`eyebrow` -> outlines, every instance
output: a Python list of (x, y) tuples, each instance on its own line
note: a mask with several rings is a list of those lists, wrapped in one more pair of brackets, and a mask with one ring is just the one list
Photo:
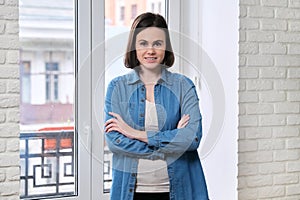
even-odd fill
[[(162, 42), (163, 43), (165, 41), (161, 40), (156, 40), (152, 42)], [(137, 41), (139, 42), (143, 41), (148, 42), (147, 40), (141, 39)]]

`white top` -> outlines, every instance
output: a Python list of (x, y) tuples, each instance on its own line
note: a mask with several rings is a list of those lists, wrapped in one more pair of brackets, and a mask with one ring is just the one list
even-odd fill
[[(163, 160), (155, 160), (155, 161), (144, 159), (140, 159), (138, 165), (136, 189), (136, 192), (147, 192), (151, 193), (162, 192), (169, 192), (169, 179), (167, 169), (167, 163)], [(146, 103), (145, 126), (145, 130), (158, 131), (158, 124), (156, 108), (155, 103), (150, 102), (146, 99)]]

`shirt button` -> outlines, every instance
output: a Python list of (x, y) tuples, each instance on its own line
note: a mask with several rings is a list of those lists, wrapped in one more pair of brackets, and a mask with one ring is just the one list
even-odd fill
[(133, 176), (131, 177), (136, 177), (136, 174), (134, 173), (130, 174)]
[(121, 141), (120, 139), (117, 139), (116, 142), (117, 143), (119, 144)]
[(141, 102), (145, 102), (145, 100), (143, 99), (141, 99)]
[(143, 91), (146, 89), (143, 87), (140, 89)]
[(199, 141), (198, 137), (196, 137), (195, 140), (197, 143)]
[(129, 189), (129, 192), (133, 192), (133, 189)]
[(140, 113), (140, 117), (144, 117), (144, 116), (143, 112), (141, 115)]

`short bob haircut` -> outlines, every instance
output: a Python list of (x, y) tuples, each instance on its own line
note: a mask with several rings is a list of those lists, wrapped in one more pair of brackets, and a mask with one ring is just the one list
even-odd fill
[(137, 34), (141, 32), (143, 30), (150, 27), (155, 27), (160, 28), (164, 31), (166, 40), (166, 46), (165, 55), (163, 60), (161, 64), (168, 68), (169, 67), (171, 67), (174, 63), (175, 59), (171, 44), (168, 28), (167, 24), (165, 20), (161, 15), (148, 12), (147, 12), (138, 16), (133, 22), (129, 36), (126, 52), (124, 61), (125, 67), (130, 68), (134, 68), (140, 65), (140, 64), (137, 58), (135, 44), (136, 46), (136, 38)]

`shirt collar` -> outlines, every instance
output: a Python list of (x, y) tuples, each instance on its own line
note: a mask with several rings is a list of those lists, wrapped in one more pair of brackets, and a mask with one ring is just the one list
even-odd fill
[[(127, 84), (134, 84), (138, 82), (141, 82), (138, 71), (140, 70), (137, 68), (136, 67), (133, 71), (128, 74)], [(172, 81), (170, 80), (171, 78), (170, 79), (171, 72), (170, 72), (164, 67), (162, 67), (162, 72), (161, 77), (158, 81), (158, 83), (164, 82), (170, 85), (172, 85)]]

